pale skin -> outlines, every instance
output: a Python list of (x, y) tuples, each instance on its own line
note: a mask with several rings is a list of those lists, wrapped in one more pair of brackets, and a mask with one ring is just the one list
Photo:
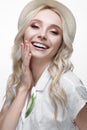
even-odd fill
[[(40, 11), (31, 21), (28, 26), (26, 30), (25, 30), (23, 43), (21, 43), (21, 54), (23, 63), (22, 64), (22, 72), (21, 81), (19, 89), (17, 93), (17, 95), (12, 104), (8, 109), (8, 107), (6, 101), (1, 112), (0, 113), (0, 130), (16, 130), (16, 127), (18, 122), (23, 108), (26, 100), (27, 96), (30, 97), (29, 96), (32, 86), (36, 84), (43, 71), (47, 65), (51, 62), (53, 58), (61, 44), (62, 40), (62, 22), (59, 16), (54, 12), (48, 9), (47, 9)], [(87, 130), (87, 104), (79, 113), (75, 121), (80, 130)], [(15, 118), (12, 118), (13, 117)]]

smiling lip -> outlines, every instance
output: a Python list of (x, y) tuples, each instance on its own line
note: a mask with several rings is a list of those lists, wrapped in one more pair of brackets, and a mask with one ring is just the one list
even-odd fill
[(31, 43), (33, 44), (32, 45), (37, 48), (44, 49), (48, 49), (49, 48), (46, 44), (35, 41)]

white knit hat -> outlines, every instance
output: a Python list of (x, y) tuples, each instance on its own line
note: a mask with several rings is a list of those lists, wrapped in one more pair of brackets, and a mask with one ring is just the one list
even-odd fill
[(63, 18), (66, 24), (67, 28), (66, 27), (68, 34), (65, 34), (67, 38), (67, 40), (71, 45), (73, 41), (75, 36), (76, 28), (76, 24), (75, 19), (72, 13), (66, 6), (59, 2), (54, 0), (31, 0), (24, 8), (21, 13), (19, 19), (18, 23), (18, 27), (19, 29), (22, 24), (24, 20), (30, 12), (43, 5), (49, 6), (54, 8), (57, 9), (60, 14)]

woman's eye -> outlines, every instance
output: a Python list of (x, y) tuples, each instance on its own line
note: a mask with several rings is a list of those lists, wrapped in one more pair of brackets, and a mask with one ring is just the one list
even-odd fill
[(56, 31), (51, 31), (52, 34), (56, 35), (60, 34)]
[(31, 25), (32, 28), (38, 29), (40, 27), (36, 25)]

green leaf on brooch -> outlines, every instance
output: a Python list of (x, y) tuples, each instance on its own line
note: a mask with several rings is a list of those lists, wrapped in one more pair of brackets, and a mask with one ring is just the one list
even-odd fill
[(33, 92), (31, 99), (31, 103), (28, 109), (25, 114), (25, 118), (27, 118), (29, 116), (33, 109), (35, 103), (36, 95), (35, 97)]

